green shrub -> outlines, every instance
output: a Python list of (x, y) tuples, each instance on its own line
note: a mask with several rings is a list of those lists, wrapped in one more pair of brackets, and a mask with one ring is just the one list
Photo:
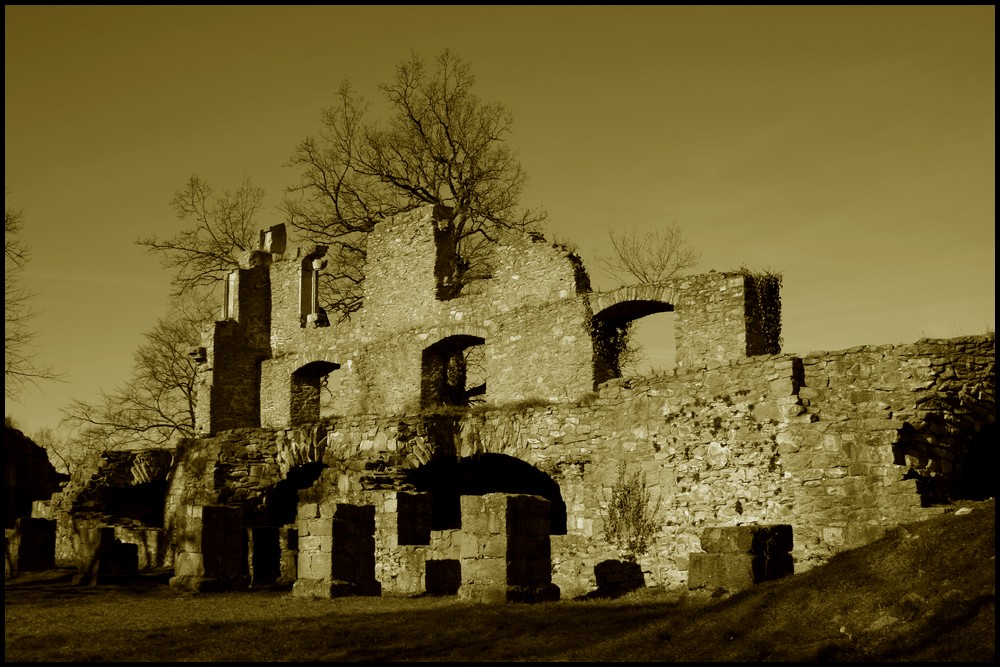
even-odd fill
[(657, 507), (652, 506), (651, 493), (647, 487), (645, 473), (641, 470), (632, 475), (628, 475), (626, 463), (622, 461), (619, 466), (618, 477), (611, 490), (611, 497), (604, 520), (604, 530), (608, 542), (617, 548), (623, 560), (634, 562), (641, 556), (646, 553), (655, 540), (659, 527)]

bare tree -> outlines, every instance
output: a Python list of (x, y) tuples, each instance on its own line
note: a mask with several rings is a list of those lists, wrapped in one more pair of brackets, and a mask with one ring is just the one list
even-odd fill
[(101, 392), (99, 400), (92, 402), (76, 400), (64, 411), (64, 424), (77, 429), (78, 446), (84, 449), (106, 450), (162, 446), (175, 436), (192, 436), (194, 432), (196, 397), (195, 392), (197, 362), (188, 352), (201, 344), (202, 325), (212, 317), (212, 310), (205, 301), (189, 300), (175, 303), (170, 313), (145, 335), (146, 341), (135, 353), (132, 377), (122, 386), (109, 393)]
[(167, 239), (160, 239), (156, 236), (138, 240), (137, 244), (146, 248), (148, 252), (161, 255), (161, 265), (176, 272), (172, 280), (174, 297), (205, 289), (211, 290), (233, 269), (238, 267), (243, 253), (255, 249), (259, 239), (259, 231), (256, 219), (265, 198), (264, 190), (256, 186), (248, 179), (244, 179), (236, 190), (227, 190), (217, 197), (208, 182), (193, 174), (183, 189), (176, 191), (170, 203), (180, 220), (193, 222), (193, 226)]
[(81, 441), (75, 439), (64, 431), (45, 427), (39, 430), (31, 436), (31, 440), (46, 450), (50, 462), (57, 472), (76, 477), (89, 461), (93, 461), (101, 452), (90, 450), (81, 445)]
[(29, 249), (18, 235), (23, 223), (23, 213), (5, 207), (5, 397), (16, 400), (29, 385), (35, 385), (40, 381), (61, 379), (51, 366), (39, 366), (36, 362), (34, 340), (36, 333), (31, 327), (31, 322), (37, 313), (31, 309), (31, 300), (36, 294), (25, 287), (21, 280), (23, 271), (30, 259)]
[(613, 254), (598, 259), (599, 263), (611, 277), (623, 284), (638, 281), (642, 283), (652, 283), (664, 281), (681, 274), (697, 265), (701, 255), (688, 245), (678, 224), (640, 233), (633, 225), (620, 231), (608, 230)]
[[(608, 232), (611, 243), (611, 254), (597, 258), (599, 263), (608, 275), (620, 284), (661, 282), (682, 274), (696, 266), (701, 255), (689, 246), (678, 224), (640, 233), (634, 225)], [(616, 359), (615, 365), (618, 374), (638, 375), (647, 355), (636, 335), (635, 321), (630, 321), (612, 331), (607, 332), (608, 338), (600, 343), (608, 350), (607, 357)]]
[(323, 110), (320, 135), (303, 140), (289, 163), (301, 170), (300, 184), (290, 188), (283, 205), (289, 221), (306, 239), (330, 247), (332, 259), (327, 277), (327, 310), (345, 317), (360, 308), (366, 238), (379, 220), (425, 204), (446, 205), (453, 209), (445, 230), (453, 245), (453, 263), (439, 278), (442, 296), (455, 296), (468, 281), (488, 275), (487, 250), (507, 230), (534, 231), (545, 219), (544, 211), (520, 209), (519, 201), (528, 178), (506, 141), (512, 129), (513, 114), (501, 104), (482, 102), (472, 91), (475, 79), (467, 62), (446, 49), (437, 56), (435, 69), (430, 73), (418, 54), (397, 66), (395, 80), (379, 87), (391, 114), (384, 122), (368, 121), (369, 103), (345, 81), (339, 88), (335, 105)]

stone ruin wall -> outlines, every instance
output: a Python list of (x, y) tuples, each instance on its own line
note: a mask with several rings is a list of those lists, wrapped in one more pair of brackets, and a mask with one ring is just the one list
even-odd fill
[[(495, 409), (459, 416), (352, 417), (294, 428), (231, 430), (214, 438), (185, 441), (175, 454), (164, 528), (145, 529), (117, 518), (116, 538), (140, 546), (140, 565), (170, 564), (169, 534), (184, 535), (190, 508), (213, 504), (240, 507), (246, 526), (276, 522), (266, 511), (274, 490), (293, 471), (321, 461), (326, 466), (305, 489), (297, 490), (293, 513), (308, 505), (318, 515), (344, 501), (375, 508), (376, 576), (384, 592), (417, 593), (431, 586), (429, 561), (454, 562), (460, 558), (460, 530), (429, 530), (425, 495), (406, 484), (406, 473), (441, 457), (501, 454), (527, 462), (556, 481), (566, 509), (566, 533), (552, 536), (553, 581), (567, 597), (594, 589), (594, 566), (618, 555), (603, 537), (603, 511), (621, 460), (645, 473), (664, 525), (650, 553), (640, 561), (650, 585), (682, 585), (703, 528), (745, 524), (790, 524), (793, 528), (795, 568), (800, 572), (841, 550), (866, 543), (892, 525), (939, 511), (922, 505), (942, 498), (956, 478), (955, 461), (965, 456), (970, 433), (988, 434), (994, 422), (995, 337), (985, 336), (893, 346), (871, 346), (836, 352), (750, 359), (659, 377), (612, 381), (584, 402), (514, 410)], [(122, 452), (108, 460), (91, 487), (110, 489), (136, 486), (157, 475)], [(73, 532), (60, 525), (58, 554), (62, 563), (74, 563)], [(78, 533), (96, 519), (76, 518)], [(296, 526), (297, 515), (283, 519)]]
[[(621, 461), (645, 474), (663, 525), (651, 552), (640, 560), (648, 584), (673, 586), (685, 583), (691, 554), (700, 551), (700, 534), (705, 528), (753, 524), (791, 524), (796, 572), (807, 569), (839, 551), (867, 543), (891, 526), (941, 511), (924, 505), (936, 500), (955, 479), (954, 461), (965, 455), (969, 433), (986, 433), (993, 425), (994, 337), (986, 336), (894, 346), (872, 346), (799, 357), (783, 355), (745, 360), (659, 377), (613, 381), (586, 401), (514, 410), (494, 409), (461, 416), (353, 417), (299, 428), (239, 430), (191, 443), (183, 449), (168, 504), (179, 518), (187, 506), (226, 504), (244, 507), (245, 522), (261, 521), (270, 490), (293, 470), (320, 461), (326, 466), (298, 496), (319, 517), (341, 502), (370, 506), (375, 510), (376, 575), (384, 592), (417, 593), (428, 587), (426, 562), (459, 560), (459, 530), (429, 530), (426, 493), (408, 483), (407, 473), (440, 458), (500, 454), (528, 463), (554, 480), (566, 509), (566, 534), (552, 534), (553, 582), (568, 596), (594, 590), (594, 566), (619, 556), (603, 537), (604, 510)], [(941, 425), (961, 426), (961, 434)], [(919, 456), (913, 443), (924, 443)]]
[(199, 379), (198, 432), (203, 435), (243, 426), (283, 426), (297, 421), (289, 416), (297, 389), (288, 379), (305, 366), (320, 363), (317, 372), (336, 369), (338, 414), (384, 414), (421, 410), (422, 353), (431, 345), (453, 336), (483, 345), (484, 373), (490, 380), (484, 400), (497, 403), (529, 399), (566, 400), (592, 389), (592, 350), (587, 299), (580, 298), (579, 264), (564, 250), (536, 240), (525, 239), (496, 251), (492, 278), (468, 285), (464, 294), (443, 301), (437, 294), (434, 261), (437, 246), (435, 210), (432, 206), (379, 223), (369, 240), (365, 305), (349, 322), (303, 323), (301, 312), (303, 266), (322, 256), (326, 249), (313, 247), (253, 253), (254, 266), (238, 270), (231, 281), (232, 303), (206, 340)]
[[(703, 529), (756, 523), (793, 525), (795, 568), (806, 569), (838, 551), (868, 542), (887, 527), (937, 510), (922, 506), (954, 496), (973, 434), (993, 433), (995, 340), (993, 335), (810, 354), (747, 356), (780, 348), (773, 324), (754, 316), (752, 299), (765, 293), (780, 304), (776, 283), (761, 285), (748, 273), (712, 273), (600, 294), (590, 293), (580, 265), (562, 249), (529, 239), (497, 249), (493, 278), (471, 284), (458, 296), (441, 301), (431, 272), (437, 256), (433, 210), (421, 209), (379, 226), (371, 241), (366, 303), (351, 326), (303, 315), (310, 267), (323, 253), (317, 248), (286, 250), (279, 242), (258, 253), (232, 278), (224, 315), (201, 350), (198, 425), (203, 437), (181, 443), (175, 454), (160, 539), (185, 553), (183, 535), (202, 529), (201, 506), (241, 507), (244, 527), (281, 530), (283, 550), (292, 550), (288, 527), (335, 523), (345, 504), (374, 507), (375, 574), (383, 592), (449, 591), (454, 564), (461, 560), (461, 530), (429, 528), (427, 493), (409, 483), (409, 472), (444, 459), (471, 460), (486, 453), (524, 462), (552, 480), (565, 507), (565, 527), (551, 537), (552, 580), (567, 596), (594, 590), (596, 565), (619, 556), (603, 537), (603, 513), (621, 462), (644, 472), (661, 514), (662, 532), (642, 564), (649, 585), (683, 584)], [(674, 307), (678, 371), (666, 376), (610, 381), (593, 392), (596, 357), (591, 323), (595, 313), (628, 319)], [(484, 405), (461, 415), (420, 415), (421, 355), (429, 346), (453, 336), (483, 343), (488, 380)], [(331, 371), (341, 376), (339, 403), (347, 417), (295, 420), (294, 405), (315, 389), (310, 379)], [(119, 520), (116, 535), (127, 541), (151, 541)], [(122, 476), (105, 474), (103, 484), (133, 485)], [(168, 565), (174, 550), (165, 548), (159, 561)], [(293, 378), (312, 368), (305, 383)]]

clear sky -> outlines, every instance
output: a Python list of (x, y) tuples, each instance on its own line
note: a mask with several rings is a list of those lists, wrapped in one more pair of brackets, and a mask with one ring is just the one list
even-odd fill
[(505, 103), (516, 115), (512, 143), (531, 179), (523, 204), (548, 210), (551, 234), (577, 243), (598, 288), (614, 287), (599, 271), (594, 257), (606, 250), (608, 229), (631, 224), (642, 230), (677, 222), (703, 257), (697, 270), (768, 269), (783, 273), (783, 350), (794, 353), (982, 333), (995, 325), (995, 6), (810, 7), (280, 6), (38, 7), (5, 5), (5, 206), (24, 211), (24, 239), (34, 256), (24, 276), (36, 296), (37, 360), (65, 372), (66, 383), (49, 383), (4, 408), (29, 433), (55, 424), (71, 398), (90, 399), (127, 381), (133, 352), (165, 310), (169, 276), (134, 240), (181, 229), (168, 202), (195, 172), (221, 191), (248, 177), (269, 192), (263, 227), (283, 221), (274, 207), (298, 174), (285, 165), (299, 140), (319, 130), (319, 114), (345, 76), (371, 99), (413, 49), (430, 61), (447, 46), (471, 63), (481, 98)]

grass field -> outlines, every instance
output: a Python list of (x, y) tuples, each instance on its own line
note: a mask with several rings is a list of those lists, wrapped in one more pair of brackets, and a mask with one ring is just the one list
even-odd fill
[(827, 565), (734, 595), (714, 598), (704, 593), (644, 589), (615, 600), (564, 601), (534, 605), (488, 605), (467, 603), (451, 597), (300, 599), (279, 591), (201, 594), (173, 590), (156, 576), (125, 586), (74, 587), (71, 572), (59, 571), (16, 576), (5, 586), (5, 661), (476, 661), (925, 661), (992, 662), (995, 657), (995, 504), (991, 501), (966, 504), (935, 519), (902, 527), (870, 546), (838, 555)]

